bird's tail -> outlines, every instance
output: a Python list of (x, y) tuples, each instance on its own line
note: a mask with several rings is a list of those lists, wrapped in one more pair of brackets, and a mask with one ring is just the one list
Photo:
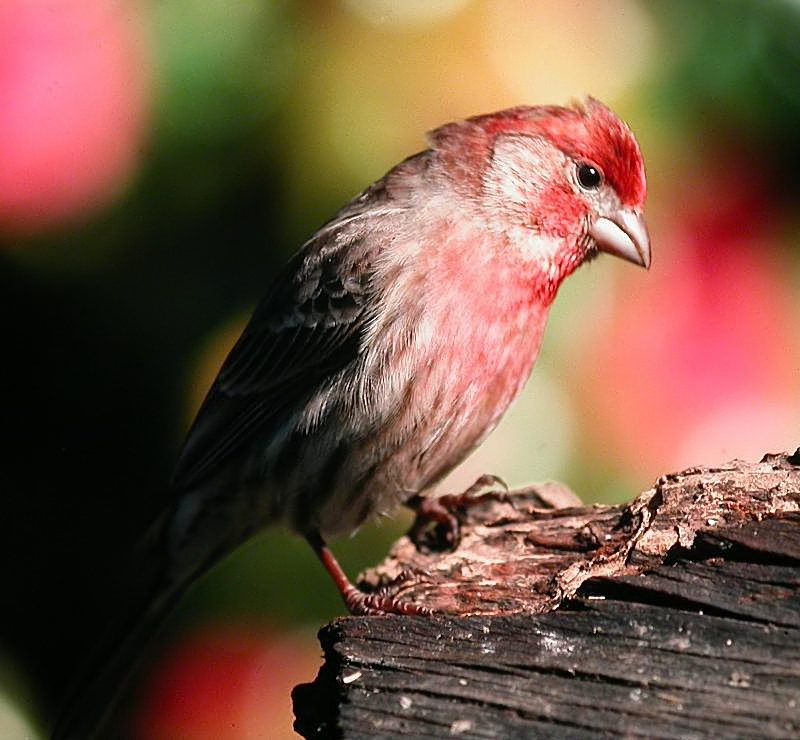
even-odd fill
[(164, 569), (159, 567), (158, 557), (153, 559), (153, 553), (145, 553), (140, 565), (148, 572), (137, 574), (138, 587), (125, 601), (118, 617), (107, 626), (94, 647), (87, 655), (67, 690), (51, 736), (53, 740), (87, 740), (106, 736), (108, 724), (115, 712), (127, 686), (146, 653), (146, 648), (188, 586), (189, 580), (166, 580)]
[(111, 717), (126, 686), (142, 659), (144, 650), (164, 622), (174, 606), (193, 582), (252, 533), (254, 517), (247, 497), (229, 495), (228, 480), (210, 480), (206, 485), (176, 493), (170, 506), (142, 544), (135, 580), (140, 585), (126, 601), (128, 607), (108, 629), (68, 692), (52, 736), (53, 740), (85, 740), (102, 736), (100, 731)]

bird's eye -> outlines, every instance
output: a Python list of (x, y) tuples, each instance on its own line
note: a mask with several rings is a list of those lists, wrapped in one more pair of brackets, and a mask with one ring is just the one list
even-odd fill
[(592, 165), (585, 163), (580, 163), (577, 168), (577, 175), (578, 181), (581, 187), (588, 190), (592, 190), (597, 188), (601, 185), (603, 178), (602, 174), (599, 169)]

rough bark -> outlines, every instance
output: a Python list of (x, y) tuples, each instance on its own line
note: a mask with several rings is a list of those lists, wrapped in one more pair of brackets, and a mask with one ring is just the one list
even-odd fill
[(457, 737), (471, 738), (640, 736), (645, 737), (800, 737), (800, 449), (792, 455), (768, 455), (758, 464), (740, 462), (664, 476), (631, 503), (617, 506), (580, 506), (569, 492), (557, 486), (531, 487), (457, 509), (460, 532), (455, 549), (448, 549), (434, 529), (416, 544), (406, 537), (397, 542), (386, 561), (363, 577), (361, 584), (436, 609), (437, 617), (340, 618), (320, 631), (326, 661), (315, 681), (295, 689), (296, 730), (306, 737)]

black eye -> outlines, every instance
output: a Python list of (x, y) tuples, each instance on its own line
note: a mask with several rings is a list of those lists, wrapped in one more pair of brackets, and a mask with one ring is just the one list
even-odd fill
[(583, 163), (578, 165), (577, 170), (578, 183), (585, 189), (590, 190), (596, 189), (601, 185), (603, 177), (599, 169), (589, 164)]

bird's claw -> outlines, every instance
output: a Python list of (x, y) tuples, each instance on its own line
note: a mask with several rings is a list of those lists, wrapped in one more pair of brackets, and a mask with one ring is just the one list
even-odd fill
[[(496, 500), (504, 500), (504, 494), (508, 494), (509, 488), (506, 482), (498, 476), (493, 474), (483, 474), (467, 489), (460, 494), (455, 494), (448, 496), (452, 498), (463, 499), (461, 503), (462, 507), (465, 499), (473, 499), (488, 496)], [(497, 488), (503, 489), (499, 492)]]
[(401, 600), (396, 597), (382, 594), (368, 594), (354, 588), (344, 595), (345, 604), (352, 615), (361, 616), (383, 616), (392, 614), (418, 616), (432, 616), (436, 612), (428, 607)]
[(508, 486), (500, 477), (490, 474), (483, 474), (469, 488), (458, 494), (447, 494), (435, 497), (415, 496), (406, 503), (417, 514), (408, 536), (419, 547), (424, 546), (431, 548), (431, 537), (427, 536), (433, 523), (433, 531), (435, 542), (433, 549), (455, 548), (460, 538), (460, 522), (454, 512), (470, 508), (488, 500), (507, 501)]

